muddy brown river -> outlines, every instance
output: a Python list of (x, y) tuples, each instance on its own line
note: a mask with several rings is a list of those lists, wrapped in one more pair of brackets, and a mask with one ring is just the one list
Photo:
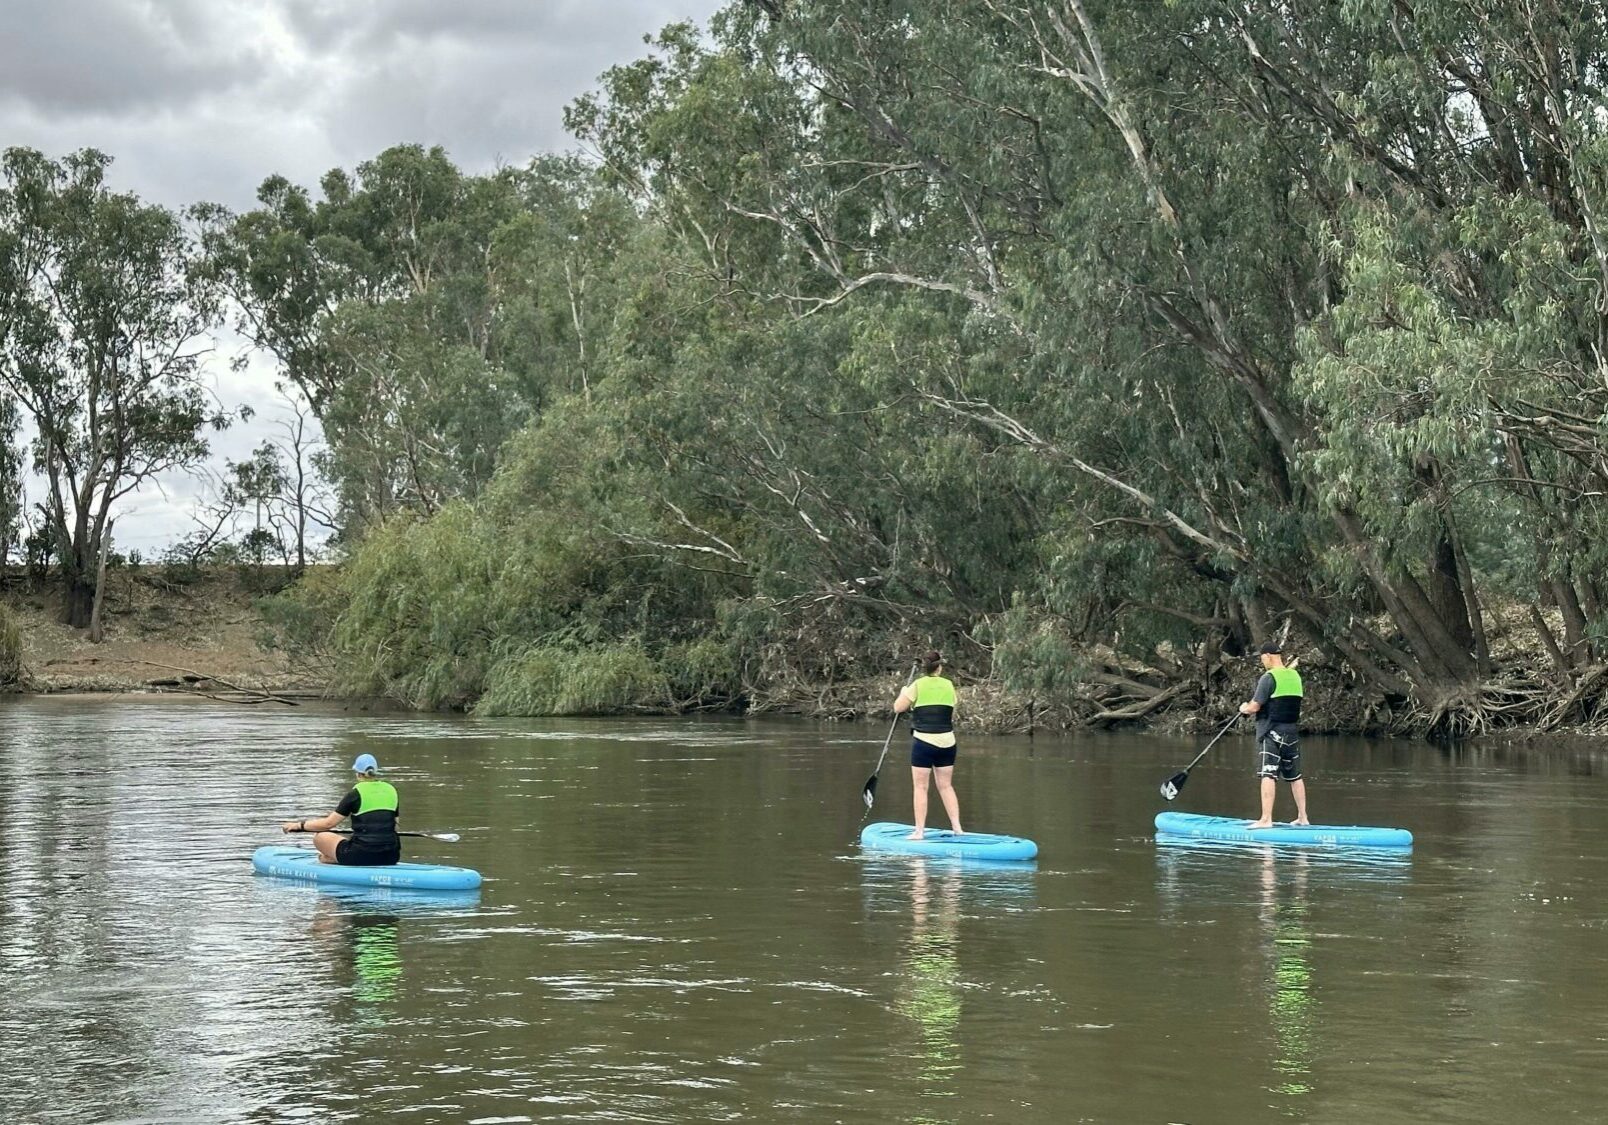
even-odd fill
[[(956, 778), (968, 827), (1036, 838), (1041, 859), (1012, 869), (859, 854), (860, 788), (879, 750), (881, 729), (738, 720), (490, 721), (108, 699), (38, 698), (0, 705), (0, 1122), (775, 1122), (1424, 1123), (1608, 1121), (1608, 750), (1502, 750), (1310, 738), (1303, 747), (1315, 819), (1409, 826), (1419, 841), (1409, 857), (1360, 858), (1294, 850), (1157, 845), (1151, 830), (1159, 783), (1202, 743), (1139, 735), (964, 740)], [(284, 818), (328, 812), (359, 752), (374, 752), (402, 794), (404, 828), (461, 832), (460, 844), (409, 841), (408, 857), (475, 866), (486, 878), (480, 893), (425, 900), (333, 892), (254, 877), (248, 858)], [(1196, 772), (1174, 808), (1237, 815), (1255, 808), (1249, 739), (1231, 737)], [(908, 818), (908, 772), (894, 756), (879, 788), (878, 819)]]

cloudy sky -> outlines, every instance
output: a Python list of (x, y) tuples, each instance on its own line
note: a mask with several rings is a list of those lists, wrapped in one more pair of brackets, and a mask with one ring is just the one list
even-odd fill
[[(89, 145), (114, 155), (114, 184), (175, 208), (203, 200), (247, 208), (260, 181), (273, 172), (310, 184), (331, 167), (352, 165), (397, 142), (441, 143), (463, 167), (479, 170), (574, 146), (562, 128), (562, 108), (608, 67), (643, 54), (642, 36), (678, 19), (705, 22), (722, 0), (0, 0), (0, 146), (29, 145), (56, 156)], [(173, 476), (138, 497), (119, 519), (117, 545), (150, 550), (186, 531), (199, 485)], [(220, 456), (241, 456), (274, 427), (273, 369), (259, 361), (243, 376), (214, 372), (221, 397), (258, 406), (259, 421), (214, 443)]]

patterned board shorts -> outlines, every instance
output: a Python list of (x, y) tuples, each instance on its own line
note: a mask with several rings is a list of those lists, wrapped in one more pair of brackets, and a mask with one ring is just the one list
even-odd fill
[(1270, 728), (1258, 741), (1258, 776), (1264, 778), (1276, 778), (1289, 782), (1302, 779), (1298, 729), (1291, 724)]

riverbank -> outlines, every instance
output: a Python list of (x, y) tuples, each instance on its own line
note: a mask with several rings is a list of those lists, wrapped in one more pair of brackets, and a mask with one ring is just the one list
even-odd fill
[(320, 698), (327, 692), (328, 674), (271, 647), (256, 601), (286, 581), (277, 567), (252, 572), (225, 568), (202, 572), (146, 567), (109, 572), (103, 614), (104, 641), (91, 644), (85, 632), (59, 622), (59, 594), (54, 581), (36, 582), (13, 570), (0, 585), (0, 603), (12, 614), (21, 632), (22, 691), (34, 693), (159, 693), (244, 698), (280, 695), (292, 698)]
[[(19, 626), (22, 673), (16, 689), (31, 693), (168, 693), (253, 701), (272, 694), (295, 699), (342, 698), (354, 685), (341, 682), (325, 642), (338, 599), (333, 571), (320, 567), (315, 596), (270, 599), (291, 582), (283, 568), (221, 567), (203, 571), (145, 566), (108, 573), (102, 644), (58, 622), (59, 594), (54, 581), (34, 581), (17, 567), (0, 574), (0, 602)], [(1149, 664), (1101, 649), (1083, 653), (1081, 679), (1054, 692), (1037, 695), (1009, 688), (975, 660), (960, 658), (952, 672), (961, 688), (966, 729), (975, 734), (1052, 733), (1125, 727), (1160, 734), (1197, 735), (1222, 723), (1252, 690), (1260, 670), (1255, 659), (1218, 653), (1159, 651)], [(1605, 728), (1596, 706), (1605, 669), (1583, 667), (1567, 677), (1548, 665), (1530, 612), (1523, 606), (1488, 609), (1491, 674), (1477, 694), (1494, 719), (1486, 729), (1464, 732), (1519, 739), (1538, 733), (1601, 737)], [(1303, 724), (1311, 733), (1417, 737), (1427, 729), (1426, 710), (1409, 699), (1387, 700), (1311, 642), (1290, 637), (1309, 688)], [(884, 722), (903, 673), (841, 674), (834, 682), (816, 683), (794, 674), (737, 690), (734, 710), (828, 720)], [(615, 708), (618, 714), (674, 714), (698, 707), (670, 702), (655, 690)], [(299, 631), (284, 629), (285, 606), (298, 606)], [(265, 597), (280, 607), (273, 627), (263, 615)], [(1500, 721), (1504, 707), (1533, 717), (1530, 721)], [(373, 690), (357, 692), (365, 703), (377, 702)], [(394, 692), (391, 706), (406, 705)]]

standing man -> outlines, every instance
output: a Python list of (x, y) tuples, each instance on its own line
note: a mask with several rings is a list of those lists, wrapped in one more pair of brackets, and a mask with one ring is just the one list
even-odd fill
[(1240, 713), (1256, 716), (1256, 741), (1260, 782), (1261, 818), (1246, 825), (1251, 829), (1272, 827), (1277, 779), (1289, 782), (1296, 806), (1297, 815), (1292, 824), (1309, 825), (1304, 782), (1301, 772), (1298, 728), (1303, 692), (1302, 678), (1294, 668), (1286, 666), (1279, 643), (1270, 641), (1260, 646), (1260, 659), (1264, 670), (1251, 700), (1240, 705)]
[(921, 661), (923, 675), (902, 690), (893, 705), (895, 713), (911, 712), (913, 721), (912, 760), (914, 830), (908, 838), (924, 839), (930, 780), (936, 787), (954, 833), (962, 835), (958, 799), (952, 781), (957, 752), (953, 721), (957, 698), (954, 684), (943, 675), (942, 656), (936, 651), (928, 651)]

